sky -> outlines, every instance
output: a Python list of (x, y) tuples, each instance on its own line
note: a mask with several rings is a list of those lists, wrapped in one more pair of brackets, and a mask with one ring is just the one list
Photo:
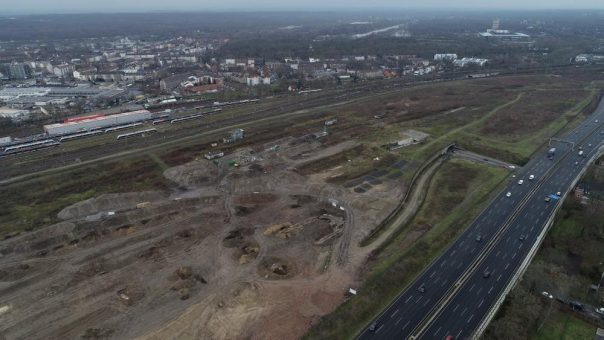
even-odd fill
[(206, 10), (213, 11), (236, 10), (242, 11), (287, 10), (305, 10), (309, 11), (355, 9), (363, 9), (424, 8), (440, 9), (449, 8), (488, 10), (489, 9), (604, 9), (604, 0), (506, 0), (502, 1), (486, 0), (373, 0), (295, 0), (178, 0), (33, 0), (7, 0), (1, 7), (3, 12), (7, 14), (81, 13), (86, 12), (138, 12), (161, 11), (201, 11)]

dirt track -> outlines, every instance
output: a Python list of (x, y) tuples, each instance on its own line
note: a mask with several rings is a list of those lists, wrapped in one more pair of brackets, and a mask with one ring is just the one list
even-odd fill
[(0, 306), (9, 309), (0, 315), (0, 331), (9, 338), (76, 338), (219, 339), (247, 338), (276, 339), (300, 337), (312, 322), (332, 310), (344, 300), (347, 288), (356, 286), (354, 273), (364, 260), (366, 250), (355, 246), (400, 198), (403, 191), (395, 180), (387, 180), (362, 194), (325, 181), (334, 172), (330, 170), (305, 176), (296, 172), (295, 166), (353, 147), (355, 143), (345, 143), (326, 146), (313, 142), (295, 146), (284, 141), (284, 147), (278, 152), (268, 150), (265, 146), (239, 150), (228, 157), (237, 161), (239, 167), (230, 167), (225, 159), (218, 167), (205, 159), (166, 170), (165, 175), (179, 185), (179, 190), (168, 195), (154, 192), (104, 195), (66, 208), (58, 214), (65, 222), (0, 242)]

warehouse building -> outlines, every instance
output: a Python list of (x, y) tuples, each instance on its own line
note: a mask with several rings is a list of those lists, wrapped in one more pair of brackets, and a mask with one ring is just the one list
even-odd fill
[(137, 111), (127, 112), (118, 114), (102, 116), (94, 115), (95, 116), (82, 117), (73, 120), (69, 120), (64, 123), (45, 125), (44, 128), (45, 133), (50, 136), (57, 136), (93, 130), (108, 127), (138, 122), (151, 119), (153, 115), (147, 110), (139, 110)]

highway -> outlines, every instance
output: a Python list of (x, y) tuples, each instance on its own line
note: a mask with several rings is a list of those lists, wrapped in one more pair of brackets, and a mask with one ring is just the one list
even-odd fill
[[(375, 328), (371, 331), (369, 324), (357, 338), (362, 339), (405, 339), (413, 335), (426, 339), (443, 339), (449, 335), (457, 339), (470, 337), (499, 297), (522, 263), (557, 206), (562, 200), (553, 199), (545, 203), (546, 196), (559, 191), (565, 193), (604, 139), (602, 122), (604, 118), (604, 105), (602, 101), (595, 113), (574, 130), (562, 138), (576, 143), (573, 150), (570, 143), (555, 142), (556, 154), (551, 161), (544, 152), (535, 156), (506, 187), (453, 243), (435, 260), (374, 320)], [(585, 157), (578, 156), (578, 145), (584, 146)], [(523, 179), (523, 185), (518, 184), (519, 179)], [(485, 270), (489, 272), (488, 277), (484, 277)], [(533, 180), (528, 179), (530, 175), (536, 176)]]

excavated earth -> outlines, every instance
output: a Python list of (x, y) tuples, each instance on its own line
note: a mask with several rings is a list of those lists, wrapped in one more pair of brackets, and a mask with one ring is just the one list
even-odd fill
[[(168, 169), (164, 175), (177, 184), (177, 191), (120, 193), (104, 195), (66, 207), (58, 215), (63, 222), (0, 242), (0, 333), (7, 339), (133, 339), (291, 339), (301, 337), (312, 323), (342, 302), (349, 287), (356, 287), (356, 272), (365, 260), (368, 250), (356, 245), (395, 205), (405, 189), (398, 181), (386, 179), (363, 194), (356, 193), (352, 189), (325, 182), (334, 173), (331, 169), (303, 176), (294, 169), (307, 158), (314, 160), (357, 145), (353, 143), (322, 148), (315, 142), (280, 149), (280, 153), (256, 150), (251, 157), (248, 149), (236, 153), (238, 166), (229, 166), (226, 161), (218, 165), (203, 159)], [(345, 261), (339, 263), (334, 260), (343, 257)]]

